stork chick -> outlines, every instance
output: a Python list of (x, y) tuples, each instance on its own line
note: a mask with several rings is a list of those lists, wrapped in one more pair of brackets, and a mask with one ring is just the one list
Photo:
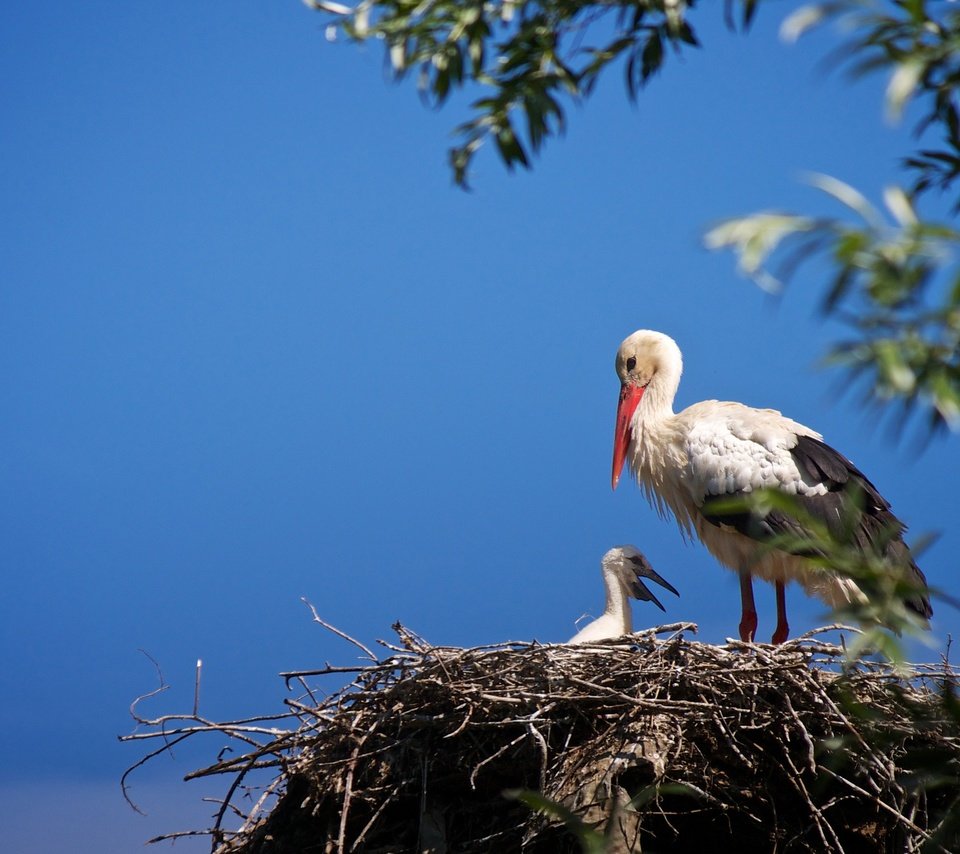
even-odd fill
[(632, 632), (632, 620), (628, 598), (652, 602), (662, 610), (666, 610), (641, 579), (648, 578), (679, 596), (677, 591), (654, 570), (644, 555), (633, 546), (625, 545), (610, 549), (602, 558), (601, 566), (606, 592), (606, 605), (604, 613), (586, 626), (570, 639), (569, 643), (576, 644), (623, 636)]

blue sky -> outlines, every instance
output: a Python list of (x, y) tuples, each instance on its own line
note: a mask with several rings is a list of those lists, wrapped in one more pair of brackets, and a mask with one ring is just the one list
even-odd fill
[[(942, 532), (921, 562), (931, 583), (952, 589), (957, 438), (933, 444), (922, 456), (896, 444), (817, 361), (838, 333), (815, 313), (821, 284), (812, 268), (777, 302), (738, 276), (731, 256), (705, 252), (699, 237), (717, 219), (768, 207), (835, 210), (798, 178), (807, 170), (829, 173), (879, 199), (911, 137), (882, 121), (882, 79), (857, 83), (816, 70), (829, 38), (782, 46), (775, 33), (788, 4), (770, 4), (748, 37), (724, 31), (719, 8), (696, 13), (704, 49), (674, 61), (631, 108), (619, 79), (609, 78), (585, 106), (571, 108), (567, 136), (550, 142), (532, 173), (507, 174), (489, 150), (476, 158), (470, 195), (452, 187), (445, 156), (460, 109), (426, 110), (412, 87), (387, 80), (378, 48), (326, 42), (321, 18), (296, 2), (51, 3), (6, 8), (0, 70), (4, 131), (0, 136), (0, 384), (5, 408), (0, 430), (0, 554), (4, 571), (0, 798), (16, 852), (134, 850), (151, 835), (202, 825), (224, 784), (177, 782), (220, 750), (215, 739), (162, 758), (134, 779), (145, 819), (124, 806), (116, 780), (141, 751), (115, 738), (130, 731), (129, 702), (156, 684), (145, 650), (159, 662), (171, 689), (144, 709), (156, 715), (189, 709), (195, 659), (206, 662), (201, 710), (213, 719), (279, 710), (284, 694), (278, 671), (355, 661), (355, 650), (311, 623), (305, 596), (324, 618), (371, 645), (398, 619), (435, 643), (467, 646), (510, 640), (565, 641), (577, 617), (602, 605), (598, 559), (613, 544), (634, 542), (682, 595), (664, 597), (668, 620), (692, 620), (710, 643), (735, 634), (740, 606), (735, 578), (655, 516), (629, 481), (611, 494), (609, 472), (617, 387), (612, 358), (621, 339), (641, 326), (669, 332), (685, 350), (686, 370), (677, 405), (718, 397), (778, 409), (814, 427), (869, 474), (915, 533)], [(823, 623), (823, 608), (792, 589), (788, 601), (795, 633)], [(938, 647), (917, 653), (932, 660), (960, 620), (942, 605), (933, 624)], [(759, 587), (760, 636), (774, 627), (773, 591)], [(657, 623), (661, 613), (637, 603), (635, 624)]]

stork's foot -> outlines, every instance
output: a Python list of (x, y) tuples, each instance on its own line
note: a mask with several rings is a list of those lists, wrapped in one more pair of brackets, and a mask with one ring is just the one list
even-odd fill
[(752, 612), (743, 612), (739, 627), (740, 639), (745, 642), (752, 642), (755, 636), (758, 622), (756, 611)]
[(785, 622), (779, 622), (772, 637), (771, 642), (774, 644), (781, 644), (787, 640), (789, 633), (789, 625)]

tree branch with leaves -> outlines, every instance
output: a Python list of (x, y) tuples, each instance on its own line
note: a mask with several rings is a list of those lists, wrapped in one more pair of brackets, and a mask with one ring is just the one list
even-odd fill
[[(955, 4), (922, 0), (834, 0), (801, 6), (786, 18), (780, 30), (784, 41), (794, 41), (814, 28), (834, 23), (844, 35), (832, 58), (855, 74), (886, 73), (886, 113), (896, 120), (912, 101), (921, 112), (917, 133), (941, 136), (939, 145), (922, 145), (902, 159), (910, 185), (884, 191), (893, 222), (884, 221), (859, 192), (834, 179), (818, 178), (815, 183), (845, 204), (858, 220), (850, 221), (767, 212), (730, 220), (709, 232), (707, 245), (735, 249), (743, 269), (765, 287), (787, 280), (800, 262), (818, 256), (830, 265), (822, 305), (824, 313), (847, 320), (853, 335), (832, 348), (827, 361), (850, 371), (875, 402), (898, 409), (901, 420), (920, 411), (932, 432), (960, 428), (960, 274), (953, 257), (959, 234), (952, 226), (923, 218), (919, 210), (920, 197), (934, 190), (950, 193), (960, 172), (960, 8)], [(398, 80), (415, 73), (418, 88), (429, 103), (443, 106), (458, 90), (479, 89), (484, 93), (470, 104), (471, 117), (456, 128), (457, 144), (448, 152), (455, 182), (466, 189), (472, 158), (490, 140), (507, 168), (528, 167), (550, 137), (564, 132), (568, 106), (588, 98), (602, 75), (617, 66), (623, 73), (627, 97), (633, 101), (673, 55), (700, 45), (692, 20), (697, 3), (678, 0), (488, 0), (363, 0), (353, 8), (328, 0), (304, 0), (329, 16), (331, 29), (354, 42), (383, 41), (387, 63)], [(723, 10), (728, 26), (748, 28), (760, 6), (759, 0), (726, 0)], [(768, 269), (767, 261), (782, 259), (779, 277)], [(959, 195), (952, 212), (960, 210)]]
[[(669, 53), (700, 45), (688, 17), (696, 2), (677, 0), (635, 0), (631, 2), (586, 2), (576, 0), (364, 0), (352, 8), (324, 0), (305, 0), (307, 5), (329, 14), (331, 30), (354, 42), (383, 41), (387, 63), (398, 81), (415, 72), (418, 89), (431, 104), (442, 105), (458, 90), (472, 84), (485, 92), (469, 105), (473, 116), (455, 129), (459, 142), (448, 152), (455, 182), (466, 189), (471, 160), (483, 143), (492, 140), (505, 166), (531, 168), (532, 160), (549, 137), (562, 133), (566, 123), (566, 105), (589, 97), (602, 73), (621, 61), (627, 93), (632, 101), (665, 62)], [(739, 0), (743, 25), (748, 25), (756, 9), (756, 0)]]

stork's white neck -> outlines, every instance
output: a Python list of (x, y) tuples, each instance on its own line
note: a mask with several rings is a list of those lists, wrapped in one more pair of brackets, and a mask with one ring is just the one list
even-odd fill
[(616, 568), (605, 564), (603, 568), (603, 576), (606, 588), (605, 616), (610, 618), (623, 627), (622, 634), (632, 633), (632, 614), (628, 600), (627, 593)]
[(688, 515), (682, 500), (684, 493), (675, 488), (679, 485), (669, 481), (682, 471), (685, 458), (683, 439), (673, 407), (674, 398), (680, 382), (681, 364), (662, 364), (648, 385), (631, 421), (631, 442), (627, 458), (632, 471), (647, 498), (662, 517), (668, 506), (685, 530), (689, 525)]
[(635, 473), (642, 478), (642, 469), (645, 468), (644, 461), (652, 455), (661, 458), (666, 449), (665, 445), (669, 440), (669, 424), (674, 415), (673, 404), (680, 380), (680, 371), (667, 364), (655, 374), (648, 384), (633, 417), (631, 425), (631, 439), (634, 447), (633, 454), (633, 465)]
[(636, 411), (635, 421), (641, 419), (648, 422), (656, 422), (674, 415), (673, 404), (680, 383), (682, 368), (680, 363), (665, 359), (660, 364), (648, 383), (642, 399)]

